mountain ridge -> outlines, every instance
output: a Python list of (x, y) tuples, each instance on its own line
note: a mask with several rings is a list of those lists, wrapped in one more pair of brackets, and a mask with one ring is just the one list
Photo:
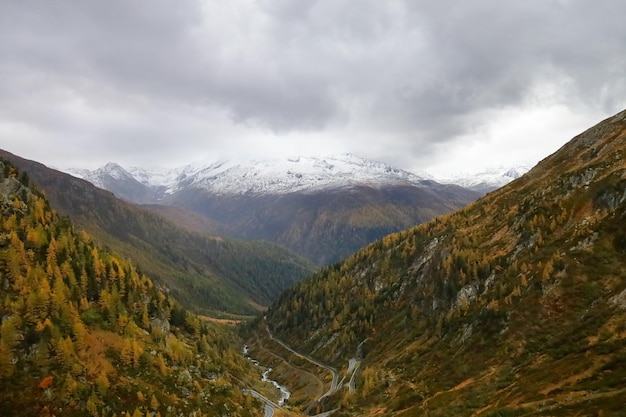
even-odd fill
[[(211, 192), (222, 194), (279, 194), (307, 191), (313, 192), (327, 189), (360, 186), (408, 185), (427, 186), (428, 181), (456, 185), (485, 194), (503, 186), (527, 172), (533, 167), (529, 164), (503, 165), (489, 167), (479, 172), (464, 172), (452, 175), (433, 175), (426, 173), (418, 174), (376, 161), (359, 157), (353, 154), (341, 154), (316, 157), (308, 156), (266, 159), (201, 161), (175, 168), (145, 168), (136, 166), (125, 168), (114, 162), (110, 162), (95, 170), (77, 169), (66, 169), (62, 171), (89, 181), (95, 185), (116, 192), (114, 181), (132, 181), (153, 190), (154, 196), (148, 202), (154, 203), (160, 201), (184, 187), (191, 186), (205, 189)], [(142, 195), (130, 194), (117, 190), (126, 200), (143, 199)]]
[(280, 194), (349, 187), (357, 185), (373, 186), (390, 184), (422, 186), (424, 181), (429, 179), (383, 163), (358, 157), (349, 153), (324, 157), (293, 157), (278, 159), (236, 161), (238, 160), (224, 160), (199, 162), (173, 169), (159, 168), (148, 169), (138, 167), (124, 168), (112, 161), (93, 171), (74, 169), (67, 170), (67, 172), (87, 180), (100, 187), (108, 189), (107, 182), (111, 180), (132, 180), (154, 190), (160, 200), (186, 187), (201, 188), (213, 193), (237, 195), (244, 194)]

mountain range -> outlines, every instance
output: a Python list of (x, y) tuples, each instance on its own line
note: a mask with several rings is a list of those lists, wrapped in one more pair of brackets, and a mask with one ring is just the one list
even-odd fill
[(39, 163), (21, 158), (8, 152), (0, 150), (0, 157), (27, 173), (30, 179), (43, 191), (53, 207), (61, 214), (69, 217), (75, 226), (85, 230), (101, 244), (107, 246), (123, 256), (134, 260), (142, 271), (158, 282), (167, 286), (172, 295), (188, 308), (213, 316), (220, 313), (254, 314), (274, 300), (282, 290), (311, 273), (315, 269), (311, 263), (277, 245), (261, 241), (252, 242), (215, 235), (213, 225), (204, 217), (173, 207), (138, 206), (119, 199), (109, 192), (96, 187), (88, 182), (49, 168)]
[[(273, 377), (288, 384), (313, 372), (332, 374), (316, 404), (323, 410), (341, 409), (335, 415), (460, 417), (533, 416), (623, 416), (626, 379), (626, 180), (626, 110), (581, 133), (526, 174), (463, 209), (377, 241), (353, 255), (287, 290), (263, 317), (258, 318), (251, 342), (254, 354), (270, 358), (277, 355), (289, 364)], [(294, 399), (308, 408), (311, 400), (304, 389), (292, 384)], [(315, 362), (299, 373), (293, 367), (303, 367), (301, 357)]]
[[(245, 416), (264, 415), (409, 416), (449, 417), (624, 416), (626, 376), (626, 119), (625, 110), (583, 132), (524, 175), (459, 210), (376, 240), (343, 260), (311, 274), (311, 266), (283, 248), (263, 242), (246, 242), (212, 234), (221, 225), (178, 206), (138, 206), (121, 200), (89, 183), (1, 150), (0, 156), (0, 415), (174, 415)], [(276, 300), (257, 318), (239, 326), (241, 340), (230, 326), (187, 312), (184, 305), (213, 312), (225, 306), (232, 312), (251, 313)], [(270, 371), (274, 383), (290, 394), (285, 407), (277, 404), (279, 390), (267, 382)], [(348, 187), (350, 191), (376, 186), (360, 184)]]
[[(406, 171), (398, 169), (382, 163), (364, 159), (350, 154), (344, 154), (335, 156), (319, 157), (302, 157), (267, 160), (201, 162), (173, 169), (157, 168), (148, 169), (136, 167), (125, 169), (115, 163), (111, 162), (93, 171), (69, 168), (68, 172), (87, 180), (100, 187), (116, 193), (119, 197), (138, 203), (157, 203), (182, 190), (190, 188), (202, 189), (215, 194), (241, 195), (245, 194), (264, 195), (275, 195), (299, 192), (314, 192), (327, 189), (348, 188), (352, 186), (423, 185), (424, 178)], [(150, 197), (126, 193), (123, 187), (115, 187), (128, 182), (142, 185), (151, 191)]]
[(319, 265), (323, 265), (338, 261), (374, 240), (462, 207), (477, 198), (481, 194), (455, 185), (442, 184), (381, 163), (345, 154), (323, 158), (306, 157), (259, 161), (198, 163), (171, 170), (161, 169), (123, 168), (117, 164), (110, 163), (94, 171), (70, 170), (73, 174), (81, 177), (127, 201), (142, 204), (174, 206), (202, 214), (224, 232), (240, 238), (268, 240), (282, 245)]
[(386, 164), (349, 154), (342, 154), (323, 157), (298, 157), (279, 159), (236, 161), (210, 161), (200, 162), (172, 169), (155, 167), (151, 168), (133, 167), (125, 168), (112, 161), (95, 170), (69, 168), (64, 171), (86, 180), (99, 187), (113, 192), (119, 197), (135, 203), (158, 203), (180, 190), (189, 187), (201, 188), (216, 194), (267, 194), (272, 195), (299, 192), (313, 192), (325, 189), (333, 189), (364, 185), (422, 185), (429, 180), (444, 184), (454, 184), (483, 193), (494, 190), (521, 176), (530, 169), (531, 165), (497, 166), (474, 173), (461, 173), (450, 176), (434, 176), (426, 173), (418, 174), (396, 168)]

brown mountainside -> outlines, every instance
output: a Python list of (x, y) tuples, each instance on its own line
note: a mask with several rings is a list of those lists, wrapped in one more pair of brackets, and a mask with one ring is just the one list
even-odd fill
[(337, 415), (457, 416), (621, 416), (626, 405), (626, 187), (626, 111), (613, 116), (574, 138), (556, 153), (545, 159), (526, 175), (460, 211), (406, 231), (390, 235), (285, 292), (267, 314), (267, 321), (259, 320), (258, 334), (264, 337), (266, 323), (276, 336), (346, 373), (349, 358), (361, 360), (354, 391), (346, 384), (326, 400), (325, 408), (341, 407)]

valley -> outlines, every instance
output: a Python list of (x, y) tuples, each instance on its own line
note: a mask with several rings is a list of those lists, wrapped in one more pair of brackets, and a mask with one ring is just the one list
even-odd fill
[(0, 0), (0, 417), (626, 417), (626, 1), (541, 0), (535, 1), (338, 1), (334, 0), (26, 1)]
[[(513, 417), (585, 415), (619, 417), (623, 411), (626, 376), (623, 365), (626, 348), (626, 110), (583, 132), (524, 175), (463, 208), (375, 240), (340, 261), (317, 268), (281, 246), (215, 235), (223, 226), (177, 207), (141, 207), (120, 200), (86, 182), (2, 151), (0, 262), (0, 410), (9, 417), (21, 408), (38, 415), (82, 415), (85, 410), (96, 416), (133, 415), (346, 416)], [(393, 186), (385, 191), (400, 199), (414, 191)], [(337, 220), (342, 211), (325, 199)], [(345, 192), (366, 195), (360, 185)], [(176, 225), (180, 215), (188, 221)]]
[(318, 416), (334, 412), (337, 408), (325, 409), (325, 399), (344, 387), (349, 387), (350, 392), (354, 391), (353, 380), (358, 370), (356, 359), (351, 359), (347, 365), (347, 370), (338, 370), (308, 355), (301, 353), (294, 347), (288, 345), (283, 341), (275, 337), (266, 325), (265, 329), (257, 328), (253, 331), (254, 335), (249, 348), (246, 344), (246, 351), (264, 360), (262, 363), (272, 363), (272, 374), (289, 384), (288, 410), (297, 414), (302, 413), (306, 415)]

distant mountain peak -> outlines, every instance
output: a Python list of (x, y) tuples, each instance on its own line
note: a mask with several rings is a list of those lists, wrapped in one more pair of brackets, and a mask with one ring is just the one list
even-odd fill
[(105, 166), (99, 169), (100, 171), (117, 179), (124, 179), (132, 176), (128, 171), (118, 164), (114, 162), (108, 162)]
[(216, 193), (227, 194), (279, 194), (351, 186), (356, 184), (372, 186), (393, 183), (408, 183), (419, 186), (423, 178), (379, 162), (368, 160), (349, 154), (321, 157), (295, 157), (267, 160), (254, 160), (230, 163), (223, 162), (214, 164), (188, 177), (190, 186), (206, 189)]
[(436, 178), (435, 180), (442, 183), (451, 184), (455, 184), (478, 192), (485, 193), (497, 189), (522, 176), (532, 168), (532, 164), (522, 164), (513, 166), (496, 166), (487, 168), (482, 171), (475, 173), (462, 173), (449, 176)]
[(408, 184), (419, 187), (425, 178), (380, 162), (365, 159), (349, 153), (319, 157), (303, 156), (267, 159), (201, 161), (174, 169), (133, 167), (125, 169), (118, 164), (111, 162), (96, 170), (87, 172), (83, 170), (67, 170), (71, 173), (87, 180), (100, 187), (107, 188), (107, 182), (111, 180), (133, 180), (157, 191), (164, 196), (185, 188), (197, 188), (220, 194), (281, 194), (331, 188), (340, 188), (358, 185), (377, 186), (387, 184)]

